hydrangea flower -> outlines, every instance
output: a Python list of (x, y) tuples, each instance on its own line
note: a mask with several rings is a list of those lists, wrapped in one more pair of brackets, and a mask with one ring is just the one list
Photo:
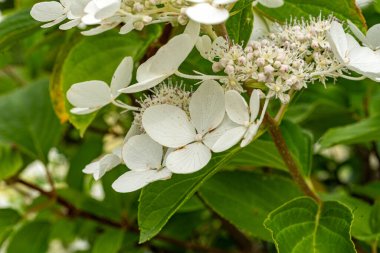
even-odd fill
[(74, 114), (86, 114), (91, 113), (111, 103), (113, 103), (125, 109), (133, 110), (137, 108), (125, 104), (115, 99), (120, 95), (119, 90), (129, 85), (131, 81), (133, 68), (133, 59), (130, 57), (125, 57), (122, 61), (114, 73), (110, 86), (105, 82), (96, 80), (92, 81), (89, 81), (73, 84), (67, 92), (67, 100), (75, 107), (70, 111)]
[(225, 113), (225, 101), (223, 88), (215, 80), (210, 80), (202, 83), (191, 98), (189, 107), (190, 117), (181, 109), (175, 106), (169, 105), (159, 105), (148, 108), (143, 115), (142, 120), (143, 126), (146, 132), (151, 138), (165, 147), (174, 148), (175, 150), (169, 154), (166, 160), (166, 165), (168, 169), (174, 173), (183, 174), (196, 172), (204, 167), (211, 160), (211, 148), (213, 144), (210, 133), (220, 125), (223, 120)]
[(82, 19), (83, 23), (89, 25), (100, 24), (103, 19), (106, 19), (111, 17), (115, 15), (116, 12), (120, 9), (121, 5), (121, 0), (91, 0), (86, 6), (84, 10), (86, 14)]
[(119, 177), (112, 185), (113, 189), (118, 192), (132, 192), (142, 188), (152, 182), (160, 180), (165, 180), (171, 178), (172, 173), (165, 167), (165, 158), (163, 161), (163, 147), (159, 144), (151, 139), (147, 134), (132, 136), (124, 145), (122, 152), (122, 156), (125, 163), (130, 170)]
[(375, 25), (370, 28), (365, 35), (361, 32), (357, 26), (350, 21), (348, 19), (348, 23), (351, 30), (358, 39), (366, 46), (372, 49), (373, 50), (379, 50), (380, 48), (380, 35), (379, 37), (380, 31), (380, 24)]
[(122, 163), (121, 148), (122, 147), (119, 147), (114, 150), (113, 150), (112, 154), (107, 154), (98, 160), (87, 165), (82, 171), (86, 174), (92, 174), (95, 180), (98, 180), (105, 175), (105, 173), (111, 170)]
[(188, 0), (196, 4), (192, 6), (187, 8), (186, 8), (185, 12), (188, 17), (194, 21), (202, 24), (213, 25), (222, 23), (227, 20), (229, 16), (229, 11), (221, 6), (230, 4), (235, 2), (238, 0), (215, 0), (211, 1), (201, 0)]

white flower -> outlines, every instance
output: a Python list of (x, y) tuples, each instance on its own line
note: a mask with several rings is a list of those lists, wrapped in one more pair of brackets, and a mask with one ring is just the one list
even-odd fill
[(209, 3), (209, 1), (203, 0), (189, 0), (189, 2), (197, 3), (193, 6), (189, 7), (185, 10), (187, 16), (194, 21), (203, 24), (211, 25), (218, 24), (225, 22), (229, 18), (229, 13), (226, 9), (221, 6), (236, 2), (238, 0), (214, 0)]
[(280, 7), (284, 4), (284, 0), (257, 0), (253, 2), (253, 5), (257, 5), (259, 3), (266, 7), (271, 8), (276, 8)]
[(168, 155), (166, 162), (167, 168), (174, 173), (183, 174), (196, 172), (204, 167), (211, 160), (211, 151), (210, 149), (213, 144), (209, 138), (212, 131), (219, 126), (223, 119), (225, 114), (225, 102), (223, 89), (215, 80), (208, 80), (203, 83), (192, 96), (189, 107), (190, 119), (186, 113), (178, 107), (170, 105), (158, 105), (148, 108), (143, 115), (142, 120), (143, 126), (147, 134), (154, 140), (164, 146), (176, 149)]
[(74, 27), (79, 25), (81, 23), (81, 19), (84, 14), (84, 8), (89, 0), (61, 0), (60, 2), (52, 1), (38, 3), (33, 6), (30, 13), (33, 18), (38, 21), (43, 22), (49, 22), (41, 27), (46, 28), (53, 26), (64, 21), (67, 17), (70, 21), (64, 24), (62, 24), (59, 28), (63, 30), (67, 30)]
[(254, 90), (251, 95), (249, 106), (243, 97), (235, 90), (226, 91), (225, 98), (227, 115), (232, 122), (226, 123), (223, 130), (223, 134), (218, 139), (213, 146), (213, 150), (216, 152), (221, 152), (226, 150), (238, 143), (243, 138), (240, 146), (244, 147), (248, 145), (256, 134), (262, 122), (264, 114), (266, 110), (268, 100), (266, 100), (261, 116), (258, 120), (258, 116), (260, 107), (260, 98), (261, 90)]
[(157, 85), (175, 73), (183, 62), (191, 52), (195, 44), (198, 37), (200, 28), (199, 24), (190, 21), (184, 33), (174, 37), (165, 45), (160, 48), (155, 55), (139, 66), (136, 77), (138, 83), (126, 88), (121, 89), (120, 92), (127, 93), (133, 93), (149, 89)]
[(127, 86), (128, 86), (131, 81), (133, 68), (133, 59), (130, 57), (125, 57), (116, 70), (113, 76), (110, 87), (107, 83), (100, 81), (89, 81), (73, 84), (67, 92), (67, 100), (75, 107), (70, 111), (75, 114), (86, 114), (91, 113), (110, 103), (114, 103), (126, 109), (136, 109), (132, 107), (115, 100), (120, 94), (118, 90)]
[(130, 138), (124, 145), (122, 153), (124, 162), (130, 170), (118, 178), (112, 185), (113, 189), (118, 192), (131, 192), (142, 188), (152, 182), (160, 180), (165, 180), (170, 178), (172, 174), (165, 166), (165, 158), (163, 162), (163, 147), (159, 144), (151, 139), (148, 135), (144, 134), (142, 135), (137, 135)]
[(120, 10), (121, 6), (121, 0), (91, 0), (86, 6), (84, 10), (86, 14), (82, 19), (82, 23), (89, 25), (100, 24), (102, 20), (109, 18), (115, 15), (118, 10)]
[(225, 38), (221, 37), (217, 37), (214, 41), (211, 41), (211, 38), (206, 35), (201, 36), (203, 37), (198, 38), (196, 45), (197, 50), (199, 51), (202, 57), (213, 62), (215, 57), (217, 57), (228, 51), (229, 47), (229, 45)]
[(121, 151), (121, 147), (119, 147), (114, 150), (112, 154), (108, 154), (104, 156), (100, 159), (99, 160), (89, 164), (82, 171), (86, 174), (93, 174), (93, 176), (95, 180), (99, 180), (101, 177), (105, 175), (105, 173), (109, 171), (122, 163)]
[(348, 23), (351, 30), (358, 39), (366, 46), (372, 49), (372, 50), (376, 50), (380, 49), (380, 24), (375, 25), (370, 28), (365, 35), (359, 30), (357, 26), (350, 21), (348, 19)]
[(349, 69), (361, 74), (374, 80), (380, 81), (380, 58), (378, 54), (369, 48), (360, 46), (358, 42), (350, 35), (345, 33), (341, 24), (335, 21), (333, 21), (330, 29), (327, 35), (328, 40), (336, 58)]

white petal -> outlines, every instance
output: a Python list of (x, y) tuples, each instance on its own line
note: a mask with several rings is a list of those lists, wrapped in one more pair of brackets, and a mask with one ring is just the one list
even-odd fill
[(133, 58), (131, 57), (125, 57), (122, 61), (118, 66), (114, 74), (112, 79), (110, 89), (111, 87), (111, 93), (113, 97), (114, 98), (115, 98), (120, 94), (119, 90), (126, 87), (130, 84), (132, 78), (133, 64)]
[(132, 124), (125, 137), (124, 142), (126, 142), (132, 137), (136, 135), (137, 135), (141, 134), (140, 127), (133, 123)]
[(281, 7), (284, 3), (284, 1), (282, 0), (259, 0), (259, 4), (260, 3), (266, 7), (271, 8), (276, 8)]
[(86, 81), (88, 82), (77, 83), (71, 86), (67, 93), (67, 99), (73, 106), (81, 108), (90, 108), (101, 107), (106, 105), (111, 102), (111, 98), (110, 89), (108, 85), (104, 82), (100, 81)]
[(195, 140), (195, 130), (193, 126), (188, 119), (188, 117), (184, 111), (179, 108), (175, 106), (164, 104), (166, 105), (158, 105), (150, 107), (146, 109), (142, 117), (142, 123), (145, 130), (150, 137), (157, 142), (164, 146), (174, 148), (179, 148)]
[(181, 174), (185, 174), (192, 173), (198, 171), (208, 164), (211, 158), (211, 153), (210, 149), (203, 144), (198, 142), (187, 145), (169, 154), (166, 161), (166, 165), (168, 169), (174, 173)]
[(125, 21), (125, 23), (120, 29), (119, 33), (125, 35), (123, 34), (128, 34), (130, 32), (135, 29), (134, 26), (135, 19), (129, 18)]
[(184, 31), (184, 34), (186, 34), (190, 36), (194, 44), (196, 43), (200, 33), (200, 24), (191, 20), (190, 20), (187, 25)]
[(206, 35), (201, 36), (203, 37), (199, 37), (197, 42), (196, 45), (197, 50), (198, 50), (203, 58), (208, 59), (209, 59), (209, 54), (211, 50), (212, 42), (210, 37)]
[(377, 24), (373, 26), (367, 31), (367, 38), (369, 46), (373, 49), (378, 49), (380, 46), (380, 24)]
[(93, 0), (95, 1), (98, 8), (99, 8), (97, 12), (95, 14), (95, 18), (100, 19), (104, 19), (108, 18), (112, 16), (120, 9), (121, 5), (121, 1), (119, 0)]
[(98, 161), (91, 163), (86, 166), (82, 171), (86, 174), (92, 174), (94, 179), (97, 180), (98, 180), (106, 173), (105, 169), (102, 169), (101, 170), (99, 161)]
[(218, 8), (211, 5), (207, 3), (200, 3), (186, 9), (186, 15), (191, 19), (197, 22), (202, 24), (213, 25), (222, 23), (227, 20), (229, 16), (229, 12), (226, 9), (222, 8)]
[(65, 15), (65, 8), (58, 2), (54, 1), (51, 1), (47, 2), (43, 2), (35, 4), (32, 8), (30, 12), (30, 15), (36, 20), (42, 22), (47, 22), (55, 20), (61, 17), (61, 16)]
[(168, 77), (178, 70), (179, 67), (182, 63), (187, 57), (189, 55), (195, 44), (195, 43), (189, 35), (185, 34), (181, 34), (173, 38), (165, 45), (160, 48), (155, 55), (139, 66), (137, 70), (137, 74), (136, 78), (138, 82), (142, 82), (148, 80), (156, 78), (159, 76), (164, 76)]
[(134, 93), (146, 90), (152, 88), (157, 85), (159, 84), (167, 78), (167, 75), (159, 75), (152, 78), (153, 79), (148, 79), (135, 84), (130, 86), (126, 88), (120, 89), (119, 92), (124, 93)]
[(159, 171), (154, 170), (142, 171), (131, 171), (127, 172), (118, 178), (112, 185), (112, 187), (115, 191), (123, 193), (132, 192), (140, 189), (152, 182), (160, 180), (165, 180), (170, 179), (171, 175), (172, 175), (170, 171), (165, 168)]
[(346, 34), (347, 44), (347, 56), (349, 56), (350, 52), (351, 51), (357, 50), (356, 49), (361, 47), (360, 45), (352, 35), (348, 34)]
[(370, 49), (366, 47), (359, 47), (354, 50), (350, 51), (350, 56), (349, 54), (350, 61), (348, 67), (348, 68), (364, 75), (367, 73), (377, 74), (380, 73), (380, 58), (375, 52)]
[(190, 101), (189, 109), (192, 122), (199, 133), (203, 134), (216, 128), (223, 120), (225, 113), (225, 105), (224, 90), (218, 82), (214, 80), (207, 80), (202, 83), (199, 87), (193, 94)]
[[(229, 119), (229, 118), (226, 114), (224, 118), (224, 119), (220, 126), (211, 132), (205, 135), (204, 140), (203, 138), (203, 143), (207, 146), (214, 152), (221, 152), (231, 147), (237, 143), (242, 137), (246, 131), (246, 127), (240, 126)], [(236, 134), (231, 137), (235, 137), (234, 139), (230, 139), (226, 140), (223, 136), (227, 134), (227, 132), (234, 129), (238, 128), (241, 127), (243, 130), (240, 139)], [(233, 132), (238, 131), (237, 129)]]
[(254, 121), (257, 117), (260, 109), (260, 97), (261, 91), (256, 89), (254, 91), (253, 89), (250, 99), (250, 113), (251, 113), (250, 117), (250, 121)]
[(93, 176), (95, 180), (99, 180), (101, 177), (105, 175), (105, 173), (109, 171), (120, 164), (121, 163), (121, 159), (117, 155), (111, 154), (107, 154), (97, 161), (94, 162), (87, 165), (83, 171), (84, 173), (89, 174), (93, 174)]
[(261, 14), (254, 10), (253, 12), (254, 16), (254, 20), (253, 29), (250, 38), (250, 40), (257, 40), (269, 34), (270, 32), (271, 21), (270, 21), (263, 16)]
[(88, 14), (82, 17), (82, 22), (87, 25), (93, 25), (100, 24), (101, 22), (101, 20), (96, 18), (95, 17), (91, 12), (90, 14)]
[(245, 100), (238, 92), (234, 90), (231, 90), (226, 92), (225, 96), (226, 102), (226, 111), (230, 119), (234, 122), (240, 125), (243, 125), (249, 122), (249, 114), (247, 102)]
[(230, 4), (238, 1), (236, 0), (214, 0), (213, 3), (215, 5), (225, 5)]
[(47, 23), (43, 25), (41, 25), (41, 28), (49, 28), (56, 25), (60, 23), (67, 18), (66, 17), (64, 14), (63, 16), (62, 16), (51, 22)]
[(368, 42), (365, 35), (358, 29), (358, 27), (349, 20), (347, 20), (349, 26), (352, 32), (362, 43), (367, 44)]
[(83, 115), (91, 113), (96, 111), (100, 109), (101, 107), (86, 108), (74, 107), (76, 108), (72, 108), (70, 111), (72, 114)]
[(212, 148), (212, 151), (218, 153), (216, 152), (221, 152), (225, 151), (229, 149), (238, 143), (243, 137), (246, 132), (246, 128), (242, 126), (238, 126), (225, 132), (215, 143)]
[(152, 169), (160, 169), (163, 155), (163, 149), (161, 145), (154, 141), (148, 136), (148, 135), (144, 134), (131, 137), (124, 145), (122, 151), (123, 159), (125, 163), (128, 168), (134, 171), (142, 171)]
[(74, 19), (76, 20), (72, 20), (63, 24), (59, 26), (59, 29), (64, 30), (68, 30), (79, 25), (81, 21), (80, 19)]
[(258, 129), (259, 129), (260, 125), (254, 124), (252, 124), (249, 128), (245, 135), (241, 144), (241, 147), (244, 147), (248, 145), (253, 139), (257, 133)]
[(70, 12), (72, 16), (72, 17), (76, 18), (80, 18), (81, 17), (85, 14), (84, 9), (88, 3), (90, 1), (86, 0), (78, 0), (80, 1), (75, 0), (74, 1), (70, 1)]
[(335, 21), (333, 21), (330, 28), (329, 32), (327, 34), (327, 38), (332, 49), (332, 50), (341, 63), (345, 63), (346, 54), (348, 49), (347, 40), (347, 38), (343, 28), (342, 24), (339, 23)]

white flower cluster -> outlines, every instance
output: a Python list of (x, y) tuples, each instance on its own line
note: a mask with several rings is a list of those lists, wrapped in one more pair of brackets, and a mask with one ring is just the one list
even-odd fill
[[(84, 173), (93, 174), (95, 179), (101, 178), (106, 172), (120, 164), (124, 164), (130, 169), (113, 183), (113, 188), (119, 192), (130, 192), (141, 188), (154, 181), (168, 179), (174, 174), (184, 174), (197, 172), (206, 166), (212, 158), (212, 154), (225, 151), (240, 143), (241, 148), (247, 146), (255, 137), (262, 123), (270, 100), (277, 97), (284, 105), (292, 99), (289, 93), (299, 90), (316, 81), (325, 82), (327, 78), (335, 79), (340, 77), (357, 80), (367, 77), (380, 82), (380, 39), (377, 33), (379, 26), (372, 27), (365, 36), (350, 22), (352, 31), (362, 42), (362, 46), (350, 35), (345, 33), (342, 25), (332, 18), (325, 19), (317, 18), (309, 21), (295, 21), (283, 26), (275, 24), (269, 32), (258, 39), (249, 41), (245, 47), (220, 37), (213, 40), (205, 35), (200, 38), (200, 22), (190, 20), (183, 33), (172, 38), (151, 57), (137, 68), (135, 84), (131, 85), (134, 65), (132, 57), (126, 57), (117, 68), (110, 84), (100, 81), (90, 81), (74, 84), (67, 92), (68, 101), (75, 107), (70, 112), (77, 114), (91, 113), (111, 103), (125, 110), (133, 111), (134, 120), (122, 146), (85, 168)], [(223, 12), (220, 7), (235, 2), (226, 0), (212, 1), (150, 1), (123, 1), (123, 8), (134, 15), (138, 12), (159, 9), (169, 3), (173, 6), (183, 4), (191, 6), (186, 8), (215, 8)], [(212, 62), (212, 68), (216, 75), (206, 75), (194, 70), (195, 75), (181, 73), (178, 68), (186, 59), (195, 46), (203, 57)], [(130, 94), (148, 90), (152, 91), (136, 101), (139, 106), (135, 107), (122, 102), (117, 98), (124, 93)], [(173, 75), (185, 79), (198, 80), (199, 87), (187, 91), (185, 83), (162, 83)], [(252, 89), (249, 101), (242, 95)], [(350, 75), (352, 71), (362, 75), (358, 77)], [(102, 15), (108, 11), (99, 9)]]
[[(126, 34), (133, 30), (141, 30), (147, 25), (159, 23), (170, 23), (173, 25), (186, 25), (189, 19), (204, 24), (209, 25), (220, 24), (227, 20), (229, 16), (229, 11), (225, 8), (237, 1), (235, 0), (144, 0), (60, 0), (60, 2), (54, 1), (41, 2), (34, 5), (31, 11), (31, 16), (39, 22), (48, 22), (41, 27), (46, 28), (59, 24), (68, 19), (69, 21), (59, 26), (60, 29), (67, 30), (77, 26), (81, 28), (96, 25), (96, 27), (81, 33), (85, 35), (95, 35), (120, 26), (120, 34)], [(254, 5), (260, 3), (268, 7), (274, 8), (282, 5), (284, 0), (260, 0), (254, 2)]]

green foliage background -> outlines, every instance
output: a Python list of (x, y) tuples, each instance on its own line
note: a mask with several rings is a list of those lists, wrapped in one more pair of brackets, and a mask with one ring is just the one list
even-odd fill
[[(92, 37), (83, 37), (77, 29), (65, 32), (55, 28), (43, 29), (29, 15), (30, 7), (37, 1), (27, 0), (8, 0), (0, 4), (0, 8), (5, 18), (0, 24), (0, 181), (0, 196), (13, 195), (11, 205), (0, 209), (0, 247), (11, 253), (38, 253), (51, 252), (52, 243), (58, 241), (69, 252), (126, 252), (130, 253), (147, 252), (239, 252), (322, 253), (377, 252), (380, 235), (380, 85), (368, 80), (356, 82), (341, 80), (326, 85), (314, 84), (303, 90), (290, 104), (280, 128), (291, 153), (306, 182), (313, 184), (323, 202), (318, 203), (304, 195), (291, 178), (284, 163), (271, 138), (266, 132), (244, 150), (237, 147), (225, 153), (214, 155), (209, 165), (197, 173), (189, 175), (175, 175), (172, 180), (153, 183), (139, 192), (128, 194), (118, 194), (111, 189), (111, 184), (126, 169), (121, 166), (108, 173), (101, 181), (104, 198), (98, 199), (90, 193), (95, 181), (81, 172), (85, 165), (104, 153), (105, 134), (110, 139), (127, 133), (132, 118), (130, 114), (121, 114), (116, 123), (111, 123), (106, 118), (117, 110), (110, 106), (91, 116), (79, 117), (69, 113), (70, 106), (65, 98), (65, 93), (73, 83), (88, 80), (102, 80), (109, 82), (116, 67), (124, 56), (132, 56), (137, 64), (144, 61), (160, 44), (164, 26), (151, 26), (141, 31), (122, 36), (115, 31)], [(375, 2), (361, 12), (356, 6), (354, 0), (285, 0), (285, 5), (277, 9), (257, 8), (258, 12), (273, 20), (284, 22), (291, 17), (296, 18), (333, 14), (343, 21), (350, 19), (364, 31), (369, 27), (380, 22), (380, 2)], [(233, 8), (227, 26), (230, 37), (240, 43), (245, 43), (254, 24), (250, 0), (240, 0)], [(190, 72), (195, 68), (209, 74), (212, 67), (194, 51), (181, 67), (183, 72)], [(35, 160), (40, 160), (54, 177), (24, 178), (25, 170)], [(70, 245), (79, 239), (88, 241), (88, 247), (79, 251), (70, 251)], [(67, 159), (58, 163), (48, 152), (55, 149)], [(62, 175), (62, 163), (66, 163), (67, 172)], [(172, 36), (180, 32), (177, 27), (171, 30)], [(348, 154), (342, 158), (338, 152), (342, 150)], [(275, 113), (278, 105), (274, 104), (270, 110)], [(48, 187), (53, 180), (56, 190)], [(126, 101), (134, 98), (124, 96)]]

